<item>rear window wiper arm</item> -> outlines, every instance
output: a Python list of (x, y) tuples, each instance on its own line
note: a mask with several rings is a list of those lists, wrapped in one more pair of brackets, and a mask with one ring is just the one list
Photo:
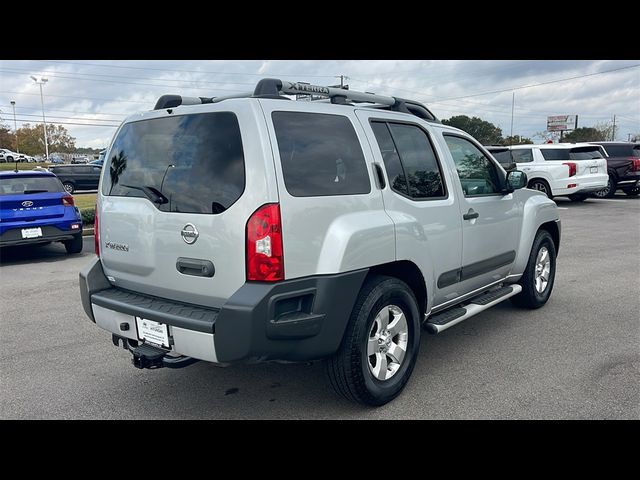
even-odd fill
[(144, 186), (140, 187), (136, 186), (122, 184), (123, 187), (125, 187), (142, 191), (148, 199), (155, 203), (160, 205), (168, 203), (169, 199), (165, 196), (157, 189), (151, 186)]

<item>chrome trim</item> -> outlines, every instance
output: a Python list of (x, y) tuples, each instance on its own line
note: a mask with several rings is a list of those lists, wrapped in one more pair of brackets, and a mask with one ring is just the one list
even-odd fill
[(487, 285), (472, 291), (449, 301), (445, 302), (433, 307), (429, 313), (436, 313), (439, 311), (443, 310), (449, 306), (462, 302), (469, 298), (474, 296), (478, 293), (488, 289), (496, 285), (505, 281), (509, 277), (505, 277), (505, 278), (498, 280)]

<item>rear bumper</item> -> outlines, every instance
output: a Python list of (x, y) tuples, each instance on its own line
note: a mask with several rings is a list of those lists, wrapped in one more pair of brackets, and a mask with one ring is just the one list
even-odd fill
[[(36, 244), (48, 242), (54, 242), (74, 239), (74, 235), (81, 234), (82, 230), (82, 223), (78, 221), (73, 223), (79, 224), (79, 229), (68, 230), (64, 230), (55, 226), (50, 225), (44, 226), (36, 225), (25, 225), (21, 228), (14, 228), (6, 230), (0, 237), (0, 247), (21, 245)], [(42, 236), (34, 238), (22, 238), (22, 228), (32, 228), (34, 227), (40, 227), (42, 231)]]
[(338, 349), (358, 293), (367, 273), (367, 269), (340, 274), (316, 276), (273, 283), (246, 283), (219, 309), (191, 305), (127, 291), (113, 287), (104, 276), (100, 262), (97, 257), (80, 272), (80, 288), (83, 307), (88, 316), (101, 327), (121, 337), (137, 340), (135, 316), (168, 324), (173, 353), (219, 363), (274, 360), (301, 361), (317, 359), (331, 355)]
[[(608, 178), (608, 174), (601, 174), (597, 175), (591, 175), (587, 177), (570, 177), (567, 179), (562, 181), (562, 187), (556, 183), (556, 188), (552, 189), (555, 196), (561, 196), (579, 193), (585, 193), (583, 194), (594, 192), (601, 190), (607, 186)], [(575, 184), (575, 187), (567, 188), (565, 187), (570, 184)]]

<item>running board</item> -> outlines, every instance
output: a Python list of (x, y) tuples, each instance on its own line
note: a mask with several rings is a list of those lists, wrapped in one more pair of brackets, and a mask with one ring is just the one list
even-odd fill
[(492, 291), (486, 292), (470, 299), (464, 307), (460, 306), (455, 306), (435, 315), (429, 317), (424, 326), (429, 333), (437, 334), (507, 299), (521, 292), (523, 288), (518, 284), (514, 284)]

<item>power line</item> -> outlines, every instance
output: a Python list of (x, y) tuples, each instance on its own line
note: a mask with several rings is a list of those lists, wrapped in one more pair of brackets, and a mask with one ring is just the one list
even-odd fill
[[(87, 123), (62, 122), (56, 121), (55, 124), (66, 125), (67, 125), (90, 126), (116, 128), (120, 126), (120, 124), (116, 125), (97, 124)], [(18, 118), (17, 121), (24, 123), (30, 123), (28, 124), (34, 123), (33, 120), (24, 119)]]
[(452, 97), (441, 99), (441, 101), (446, 101), (455, 100), (490, 94), (499, 93), (516, 90), (551, 84), (598, 75), (615, 72), (628, 69), (640, 67), (640, 63), (635, 65), (627, 66), (593, 73), (559, 79), (550, 81), (542, 82), (535, 84), (526, 85), (491, 91), (478, 93), (456, 97)]
[[(130, 115), (125, 113), (114, 113), (92, 112), (86, 112), (67, 110), (55, 109), (51, 108), (47, 108), (47, 111), (59, 112), (79, 114), (105, 115), (114, 116), (120, 116), (122, 117)], [(15, 108), (25, 110), (36, 110), (40, 107), (24, 106), (17, 106), (16, 104)], [(12, 108), (8, 105), (0, 105), (1, 107)]]
[[(106, 102), (121, 103), (129, 103), (146, 104), (148, 105), (155, 102), (155, 100), (147, 101), (120, 100), (116, 100), (104, 98), (88, 97), (83, 97), (63, 95), (59, 95), (47, 93), (46, 97), (72, 98), (76, 99), (89, 100), (97, 100)], [(0, 93), (4, 94), (27, 95), (35, 96), (39, 96), (39, 94), (35, 93), (18, 92), (8, 91), (0, 91)]]
[(95, 66), (109, 68), (134, 69), (137, 70), (149, 70), (167, 72), (197, 73), (223, 75), (236, 75), (240, 76), (244, 75), (249, 76), (259, 76), (264, 77), (269, 76), (292, 77), (308, 77), (329, 78), (333, 78), (335, 75), (323, 75), (301, 74), (278, 74), (269, 72), (261, 73), (250, 73), (228, 72), (203, 71), (199, 70), (189, 70), (170, 68), (165, 69), (149, 67), (139, 67), (116, 65), (103, 64), (87, 63), (83, 62), (53, 61), (45, 61), (51, 63), (59, 63), (86, 66)]
[[(198, 90), (202, 90), (206, 87), (190, 87), (175, 85), (157, 84), (134, 82), (129, 82), (113, 80), (96, 79), (88, 78), (82, 78), (71, 75), (58, 75), (54, 73), (45, 73), (47, 77), (85, 81), (94, 82), (112, 83), (133, 85), (148, 86), (159, 88), (174, 88)], [(15, 70), (3, 68), (0, 71), (15, 75), (21, 75), (24, 73), (32, 72), (32, 70)], [(212, 90), (218, 90), (228, 92), (242, 93), (245, 90), (228, 89), (216, 87)], [(229, 82), (230, 84), (234, 84), (234, 82)]]
[[(47, 118), (58, 118), (76, 120), (84, 120), (102, 122), (108, 122), (121, 124), (115, 120), (105, 119), (92, 118), (72, 117), (52, 115), (47, 112)], [(21, 116), (35, 117), (39, 117), (42, 115), (20, 113)]]

